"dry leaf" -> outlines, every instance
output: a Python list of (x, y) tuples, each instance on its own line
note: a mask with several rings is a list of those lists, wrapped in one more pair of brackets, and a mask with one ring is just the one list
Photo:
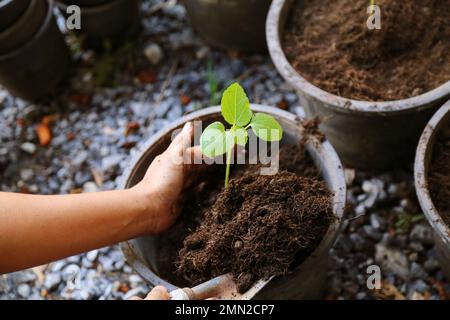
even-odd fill
[(47, 146), (50, 144), (52, 137), (51, 131), (48, 125), (49, 124), (40, 123), (42, 124), (37, 125), (36, 129), (37, 135), (39, 139), (39, 142), (41, 146)]
[(405, 300), (405, 298), (403, 294), (392, 284), (387, 282), (382, 281), (381, 284), (381, 288), (377, 290), (375, 290), (373, 294), (375, 298), (383, 300)]

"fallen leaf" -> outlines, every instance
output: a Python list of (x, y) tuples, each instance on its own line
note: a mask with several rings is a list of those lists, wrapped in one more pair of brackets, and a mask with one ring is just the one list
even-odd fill
[(439, 296), (441, 300), (446, 300), (450, 299), (450, 297), (447, 293), (447, 292), (443, 283), (434, 279), (431, 279), (431, 281), (433, 285), (436, 289), (438, 292)]
[(277, 107), (283, 110), (287, 110), (288, 108), (288, 102), (287, 104), (286, 100), (283, 99), (281, 100), (277, 103)]
[(39, 142), (41, 146), (47, 146), (50, 144), (52, 137), (51, 131), (48, 124), (43, 122), (38, 125), (37, 125), (36, 129), (37, 135), (39, 139)]
[(183, 93), (180, 97), (180, 101), (183, 106), (185, 106), (189, 104), (191, 100), (190, 100), (189, 96), (188, 96), (184, 94)]
[(71, 132), (69, 132), (66, 134), (66, 138), (69, 142), (70, 141), (74, 140), (76, 136), (75, 133)]
[(122, 145), (121, 147), (126, 149), (130, 149), (134, 147), (136, 144), (136, 142), (134, 141), (125, 141)]
[(392, 284), (391, 283), (382, 281), (381, 284), (381, 288), (374, 291), (373, 294), (375, 298), (383, 300), (405, 300), (405, 298), (403, 294)]
[(125, 293), (127, 293), (129, 290), (129, 288), (127, 284), (121, 284), (118, 289), (118, 291)]
[(154, 83), (156, 80), (156, 75), (154, 72), (147, 70), (142, 70), (144, 71), (140, 71), (137, 76), (140, 82), (143, 83), (147, 84), (150, 83)]
[(91, 105), (92, 97), (91, 95), (76, 93), (77, 94), (72, 94), (68, 96), (68, 99), (78, 105), (86, 107)]
[(139, 123), (137, 122), (131, 122), (129, 123), (128, 123), (127, 127), (126, 127), (124, 135), (127, 136), (131, 133), (138, 130), (140, 127)]

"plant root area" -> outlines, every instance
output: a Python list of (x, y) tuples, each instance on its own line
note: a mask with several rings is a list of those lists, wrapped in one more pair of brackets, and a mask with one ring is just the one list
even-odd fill
[(257, 280), (272, 276), (288, 274), (292, 269), (311, 254), (323, 238), (333, 218), (332, 209), (332, 195), (323, 181), (309, 158), (299, 147), (281, 149), (280, 170), (275, 176), (260, 175), (259, 166), (249, 166), (238, 170), (227, 188), (217, 189), (208, 194), (203, 191), (200, 196), (209, 197), (213, 194), (215, 200), (212, 205), (203, 209), (201, 222), (195, 231), (188, 235), (183, 242), (183, 247), (179, 252), (178, 268), (177, 272), (193, 285), (206, 281), (223, 274), (231, 272), (236, 281), (239, 292), (244, 293)]

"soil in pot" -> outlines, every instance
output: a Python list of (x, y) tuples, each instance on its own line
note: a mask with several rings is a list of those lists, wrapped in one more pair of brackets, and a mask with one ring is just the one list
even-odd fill
[(450, 80), (450, 0), (413, 0), (409, 1), (387, 0), (376, 0), (381, 9), (381, 30), (369, 30), (366, 24), (368, 17), (366, 10), (370, 2), (366, 0), (355, 0), (350, 3), (346, 0), (327, 1), (323, 0), (301, 0), (294, 3), (282, 40), (285, 53), (292, 66), (306, 79), (321, 89), (340, 96), (357, 100), (376, 101), (384, 101), (404, 99), (419, 95), (435, 88)]
[(440, 134), (434, 147), (433, 156), (431, 163), (429, 175), (429, 187), (433, 201), (437, 209), (447, 224), (450, 226), (450, 127), (448, 127)]
[(228, 189), (223, 189), (223, 166), (210, 166), (207, 176), (189, 196), (183, 206), (182, 214), (172, 231), (172, 248), (167, 247), (165, 258), (177, 263), (163, 272), (166, 279), (173, 279), (175, 273), (179, 277), (175, 283), (180, 284), (180, 278), (184, 285), (192, 286), (229, 272), (235, 277), (240, 292), (244, 292), (257, 280), (269, 276), (286, 274), (311, 254), (323, 238), (333, 218), (332, 207), (332, 195), (323, 181), (313, 162), (302, 147), (288, 146), (280, 149), (280, 172), (273, 176), (260, 176), (259, 165), (234, 166), (232, 170), (233, 174)]

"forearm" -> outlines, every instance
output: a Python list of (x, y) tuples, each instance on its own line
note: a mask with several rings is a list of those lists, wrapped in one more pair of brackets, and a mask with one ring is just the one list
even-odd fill
[(17, 194), (0, 192), (0, 274), (49, 262), (58, 259), (118, 242), (141, 235), (151, 230), (152, 216), (151, 210), (139, 194), (130, 190), (124, 191), (112, 191), (87, 194), (47, 196)]

